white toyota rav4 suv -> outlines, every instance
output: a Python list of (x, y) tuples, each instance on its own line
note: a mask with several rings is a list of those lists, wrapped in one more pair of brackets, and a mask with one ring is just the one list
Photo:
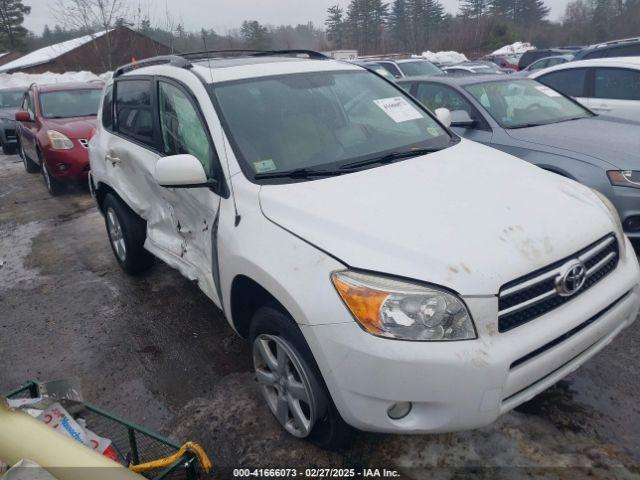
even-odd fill
[(119, 68), (106, 86), (96, 134), (90, 142), (91, 189), (103, 214), (115, 258), (132, 275), (149, 267), (156, 256), (193, 280), (224, 313), (236, 332), (252, 341), (256, 380), (269, 408), (288, 433), (326, 445), (334, 444), (350, 426), (369, 431), (407, 433), (452, 431), (483, 426), (552, 385), (596, 354), (637, 317), (640, 299), (638, 263), (613, 207), (603, 196), (577, 183), (490, 148), (458, 137), (399, 87), (362, 67), (330, 60), (314, 53), (274, 52), (228, 56), (212, 53), (157, 58)]

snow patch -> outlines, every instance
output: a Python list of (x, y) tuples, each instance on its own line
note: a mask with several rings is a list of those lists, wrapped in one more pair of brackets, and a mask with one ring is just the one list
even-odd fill
[(86, 82), (98, 80), (105, 81), (111, 77), (112, 71), (99, 75), (86, 71), (79, 72), (66, 72), (61, 74), (48, 72), (40, 74), (15, 73), (11, 74), (4, 73), (0, 73), (0, 89), (5, 88), (23, 87), (28, 88), (32, 83), (42, 84), (46, 84), (72, 82)]
[(494, 55), (500, 55), (517, 54), (521, 54), (529, 50), (535, 49), (536, 47), (527, 42), (514, 42), (513, 44), (507, 45), (500, 48), (491, 53)]
[(92, 41), (93, 40), (102, 36), (109, 32), (108, 30), (87, 35), (56, 44), (41, 48), (25, 55), (4, 65), (0, 66), (0, 72), (32, 66), (46, 63), (66, 53)]
[(467, 57), (463, 54), (455, 51), (442, 51), (436, 52), (426, 51), (422, 53), (422, 57), (434, 63), (437, 63), (443, 65), (449, 65), (458, 63), (468, 61)]

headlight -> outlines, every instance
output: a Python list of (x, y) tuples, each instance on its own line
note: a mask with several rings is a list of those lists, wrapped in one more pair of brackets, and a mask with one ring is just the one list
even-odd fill
[(623, 170), (619, 171), (615, 170), (610, 170), (612, 171), (607, 171), (607, 175), (611, 184), (615, 186), (619, 186), (635, 188), (640, 188), (640, 171)]
[(470, 315), (462, 301), (454, 295), (443, 290), (388, 278), (350, 271), (342, 271), (332, 274), (332, 280), (338, 292), (361, 327), (373, 335), (397, 339), (430, 341), (447, 340), (466, 340), (476, 338), (476, 333)]
[(72, 149), (74, 146), (72, 141), (68, 137), (61, 133), (57, 131), (53, 130), (48, 130), (47, 135), (51, 143), (51, 148), (58, 150), (65, 150)]
[(616, 233), (618, 237), (619, 244), (621, 245), (620, 250), (622, 251), (626, 250), (623, 248), (624, 242), (624, 232), (623, 228), (618, 212), (616, 208), (608, 198), (598, 191), (594, 189), (591, 190), (594, 192), (607, 208), (609, 212), (616, 229)]

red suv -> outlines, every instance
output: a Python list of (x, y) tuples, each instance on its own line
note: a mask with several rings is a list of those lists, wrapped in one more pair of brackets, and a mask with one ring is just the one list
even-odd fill
[(16, 131), (19, 147), (19, 152), (27, 172), (33, 173), (41, 169), (48, 191), (53, 195), (58, 193), (63, 183), (86, 180), (89, 169), (88, 143), (93, 130), (103, 87), (103, 83), (64, 83), (48, 85), (32, 85), (24, 96), (20, 111), (16, 112), (15, 117), (17, 122)]

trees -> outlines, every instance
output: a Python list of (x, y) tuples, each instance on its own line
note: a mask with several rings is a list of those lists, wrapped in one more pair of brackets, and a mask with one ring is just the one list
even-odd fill
[(381, 51), (383, 45), (386, 22), (388, 14), (388, 4), (382, 2), (382, 0), (352, 0), (347, 8), (346, 19), (345, 23), (347, 36), (352, 45), (356, 47), (361, 53), (375, 53)]
[(327, 19), (325, 22), (327, 39), (335, 49), (343, 49), (345, 40), (344, 35), (345, 28), (344, 19), (344, 11), (337, 3), (336, 5), (329, 7), (327, 11), (328, 15)]
[(388, 27), (390, 35), (398, 49), (401, 51), (408, 51), (410, 48), (410, 33), (409, 16), (407, 6), (407, 0), (395, 0), (391, 6), (391, 10), (388, 19)]
[(30, 13), (31, 7), (24, 5), (22, 0), (0, 0), (0, 46), (5, 50), (14, 50), (23, 48), (28, 31), (23, 27), (24, 17)]
[(261, 25), (257, 20), (245, 20), (242, 24), (240, 32), (246, 48), (256, 50), (265, 50), (269, 48), (271, 43), (269, 32), (266, 26)]

